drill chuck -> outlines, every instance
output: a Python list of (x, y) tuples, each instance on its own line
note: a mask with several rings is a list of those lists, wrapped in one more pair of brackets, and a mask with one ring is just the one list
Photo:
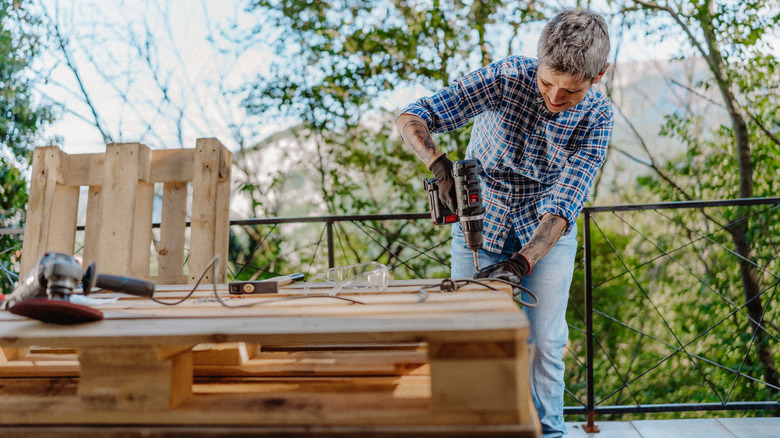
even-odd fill
[(482, 229), (483, 231), (483, 215), (478, 216), (466, 217), (460, 217), (461, 228), (464, 235), (466, 247), (471, 250), (474, 251), (478, 250), (482, 248), (483, 240)]

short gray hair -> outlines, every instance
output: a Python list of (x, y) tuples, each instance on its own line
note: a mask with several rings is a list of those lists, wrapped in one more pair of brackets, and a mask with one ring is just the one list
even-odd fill
[(601, 15), (587, 10), (575, 10), (569, 9), (561, 12), (546, 24), (540, 36), (537, 49), (538, 62), (559, 73), (567, 73), (584, 80), (594, 80), (607, 66), (607, 59), (610, 48), (609, 35), (606, 22)]

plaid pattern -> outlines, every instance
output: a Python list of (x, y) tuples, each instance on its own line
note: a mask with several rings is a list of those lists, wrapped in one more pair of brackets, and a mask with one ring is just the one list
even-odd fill
[(481, 163), (481, 189), (486, 210), (484, 227), (485, 249), (492, 252), (500, 252), (508, 234), (513, 227), (518, 237), (517, 251), (528, 241), (544, 214), (554, 214), (563, 217), (572, 225), (587, 201), (596, 174), (604, 162), (613, 125), (613, 114), (610, 101), (592, 86), (581, 103), (557, 115), (547, 110), (536, 82), (537, 59), (514, 56), (491, 64), (456, 80), (453, 85), (409, 105), (402, 113), (415, 114), (423, 119), (432, 133), (448, 132), (463, 127), (471, 118), (476, 118), (466, 156), (477, 160)]

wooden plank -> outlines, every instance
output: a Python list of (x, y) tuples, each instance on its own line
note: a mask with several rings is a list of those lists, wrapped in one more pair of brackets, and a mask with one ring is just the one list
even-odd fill
[(158, 246), (158, 255), (159, 269), (157, 283), (162, 284), (190, 283), (188, 278), (172, 283), (170, 281), (183, 275), (185, 234), (187, 207), (187, 182), (168, 182), (163, 185), (162, 207), (160, 231), (160, 242)]
[[(10, 361), (6, 363), (0, 363), (0, 378), (4, 379), (11, 378), (31, 378), (56, 377), (60, 378), (69, 377), (79, 377), (79, 364), (77, 359), (51, 359), (47, 360), (33, 359), (31, 360), (23, 359)], [(6, 392), (3, 389), (2, 393)]]
[(151, 160), (151, 172), (150, 177), (151, 181), (167, 183), (170, 182), (188, 182), (193, 180), (193, 169), (194, 149), (164, 149), (162, 150), (153, 150)]
[(220, 145), (220, 153), (219, 176), (219, 180), (225, 180), (229, 181), (231, 178), (232, 154), (228, 149), (217, 140)]
[[(97, 260), (100, 231), (101, 200), (102, 186), (100, 185), (89, 186), (87, 205), (87, 210), (85, 228), (85, 237), (83, 257), (83, 262), (84, 266), (88, 266)], [(102, 172), (99, 172), (101, 176), (102, 178)]]
[(66, 438), (88, 436), (92, 438), (121, 437), (141, 434), (148, 438), (165, 438), (176, 436), (211, 438), (250, 438), (267, 436), (293, 438), (324, 437), (370, 437), (374, 438), (423, 437), (431, 438), (470, 437), (489, 437), (526, 438), (538, 436), (525, 425), (488, 424), (468, 425), (381, 425), (309, 425), (290, 424), (286, 425), (270, 425), (247, 424), (233, 427), (229, 425), (205, 426), (180, 425), (134, 426), (111, 425), (63, 426), (31, 425), (4, 427), (5, 432), (16, 438), (34, 438), (54, 436)]
[(193, 372), (193, 358), (191, 349), (188, 349), (178, 353), (174, 356), (167, 358), (172, 364), (171, 379), (172, 377), (169, 407), (176, 407), (180, 405), (192, 396)]
[(362, 377), (344, 376), (326, 376), (268, 377), (246, 379), (234, 378), (198, 378), (193, 386), (193, 393), (198, 394), (264, 394), (295, 393), (306, 394), (339, 393), (346, 394), (371, 393), (382, 393), (381, 398), (390, 396), (394, 399), (416, 399), (423, 400), (430, 397), (430, 376), (418, 375), (420, 376), (366, 376)]
[(150, 180), (151, 166), (151, 150), (147, 147), (141, 144), (138, 150), (138, 179), (135, 197), (135, 205), (132, 228), (131, 264), (130, 269), (131, 275), (143, 278), (148, 277), (150, 272), (150, 257), (152, 234), (152, 225), (154, 197), (154, 183)]
[(4, 347), (0, 347), (0, 364), (2, 364), (15, 360), (19, 357), (19, 348)]
[(136, 191), (135, 207), (132, 234), (133, 241), (132, 246), (131, 266), (130, 271), (132, 276), (136, 277), (145, 278), (149, 276), (150, 272), (150, 256), (152, 236), (153, 203), (154, 201), (154, 184), (149, 182), (139, 181)]
[[(340, 318), (371, 317), (396, 318), (421, 318), (426, 317), (435, 319), (453, 317), (462, 313), (473, 313), (483, 315), (491, 313), (517, 313), (516, 305), (502, 298), (499, 292), (492, 293), (462, 293), (465, 298), (432, 295), (425, 303), (417, 303), (417, 296), (405, 294), (385, 295), (381, 297), (359, 296), (343, 297), (353, 300), (364, 300), (362, 305), (354, 304), (350, 301), (336, 300), (326, 297), (280, 297), (231, 300), (227, 303), (234, 306), (253, 302), (261, 304), (253, 307), (232, 307), (228, 308), (217, 306), (212, 297), (208, 296), (173, 306), (164, 306), (159, 303), (135, 297), (112, 302), (111, 296), (116, 294), (96, 294), (91, 297), (99, 301), (102, 296), (109, 296), (108, 301), (104, 305), (97, 302), (92, 306), (103, 311), (106, 321), (135, 319), (139, 321), (151, 319), (191, 319), (202, 318), (206, 324), (217, 323), (208, 319), (284, 317), (325, 317)], [(0, 320), (23, 321), (23, 317), (0, 313)], [(179, 297), (156, 296), (163, 302), (179, 301)], [(302, 298), (294, 301), (288, 298)]]
[[(215, 138), (197, 138), (193, 167), (193, 192), (191, 225), (190, 256), (189, 260), (190, 266), (190, 283), (194, 283), (206, 269), (215, 254), (217, 238), (216, 233), (217, 203), (220, 161), (220, 150), (222, 146)], [(211, 283), (213, 275), (210, 268), (203, 277), (203, 281)]]
[[(319, 377), (346, 376), (356, 377), (373, 376), (427, 375), (431, 372), (427, 364), (427, 350), (423, 348), (412, 350), (381, 350), (382, 344), (371, 344), (372, 349), (348, 350), (320, 350), (317, 345), (313, 350), (304, 345), (296, 350), (272, 352), (262, 352), (256, 355), (249, 352), (244, 342), (230, 344), (201, 344), (193, 348), (194, 376), (223, 377), (292, 377), (315, 376)], [(74, 351), (73, 355), (56, 355), (36, 354), (14, 359), (11, 355), (6, 362), (0, 362), (0, 378), (21, 377), (79, 377), (79, 366), (78, 357)]]
[[(144, 411), (124, 410), (87, 410), (80, 406), (77, 397), (57, 397), (55, 401), (48, 397), (7, 397), (0, 400), (0, 424), (6, 426), (22, 424), (93, 425), (190, 425), (219, 425), (225, 427), (248, 425), (310, 426), (342, 425), (359, 426), (385, 426), (389, 430), (404, 431), (404, 426), (421, 425), (451, 427), (455, 425), (479, 426), (484, 425), (500, 425), (511, 426), (515, 437), (535, 437), (533, 426), (512, 421), (513, 415), (481, 411), (469, 412), (432, 412), (425, 397), (396, 397), (393, 391), (404, 383), (384, 384), (385, 390), (365, 391), (352, 391), (347, 397), (343, 391), (321, 392), (306, 392), (294, 391), (206, 393), (196, 394), (174, 409), (165, 409)], [(417, 376), (408, 376), (401, 379), (411, 379)], [(377, 388), (376, 384), (369, 387)]]
[(133, 223), (135, 216), (135, 200), (141, 164), (141, 150), (148, 147), (135, 143), (111, 144), (106, 146), (105, 161), (103, 172), (103, 189), (101, 207), (101, 222), (100, 235), (98, 241), (98, 254), (99, 272), (114, 275), (130, 275), (131, 259), (133, 239)]
[(51, 214), (48, 221), (49, 228), (47, 241), (44, 250), (69, 254), (73, 254), (74, 250), (78, 212), (79, 193), (80, 189), (78, 186), (69, 186), (57, 184), (53, 196)]
[(224, 282), (226, 277), (228, 256), (229, 240), (229, 226), (230, 216), (229, 212), (231, 185), (231, 173), (232, 155), (225, 147), (220, 145), (220, 163), (219, 178), (217, 188), (217, 199), (215, 229), (215, 254), (219, 254), (221, 258), (216, 281), (220, 282)]
[(108, 347), (83, 347), (79, 349), (79, 360), (81, 368), (81, 379), (79, 384), (78, 393), (83, 409), (102, 411), (145, 411), (166, 410), (178, 405), (191, 395), (192, 383), (192, 356), (190, 351), (181, 352), (172, 356), (156, 347), (143, 346)]
[(204, 365), (216, 365), (220, 366), (227, 365), (242, 365), (249, 361), (249, 352), (246, 343), (240, 342), (236, 343), (212, 344), (200, 344), (193, 347), (193, 364), (197, 366)]
[(454, 318), (432, 313), (408, 316), (396, 315), (388, 317), (373, 315), (349, 317), (297, 317), (281, 316), (213, 318), (186, 318), (114, 319), (73, 326), (53, 327), (31, 320), (7, 320), (0, 323), (0, 345), (14, 347), (29, 345), (79, 347), (93, 345), (115, 346), (132, 345), (193, 345), (201, 343), (245, 342), (258, 344), (275, 343), (382, 343), (447, 341), (491, 342), (511, 339), (519, 327), (527, 326), (527, 320), (521, 312), (475, 313), (461, 312)]
[[(282, 295), (265, 295), (255, 298), (243, 298), (228, 299), (223, 296), (223, 302), (231, 307), (219, 306), (210, 292), (197, 292), (194, 297), (174, 306), (164, 306), (160, 303), (146, 299), (127, 295), (115, 302), (118, 293), (103, 293), (91, 295), (96, 301), (91, 305), (103, 311), (107, 320), (121, 319), (214, 318), (285, 316), (292, 317), (321, 315), (335, 317), (359, 317), (373, 315), (408, 317), (417, 317), (417, 314), (438, 313), (437, 319), (449, 317), (443, 313), (467, 313), (471, 312), (483, 314), (490, 312), (514, 313), (518, 310), (516, 304), (508, 300), (499, 292), (464, 292), (456, 294), (431, 294), (426, 301), (420, 303), (418, 295), (401, 293), (384, 294), (380, 296), (362, 295), (342, 295), (338, 297), (322, 296)], [(181, 301), (181, 296), (155, 293), (155, 297), (164, 302)], [(10, 314), (0, 314), (0, 319), (21, 320), (21, 317)], [(358, 301), (363, 304), (356, 304), (352, 301)]]
[[(76, 378), (22, 377), (15, 378), (11, 377), (5, 377), (2, 381), (2, 396), (0, 400), (12, 400), (18, 404), (20, 400), (27, 399), (38, 396), (45, 397), (51, 403), (54, 397), (75, 397), (77, 390), (77, 386), (78, 382)], [(2, 422), (3, 426), (2, 429), (5, 433), (4, 427), (7, 422)], [(15, 404), (12, 401), (11, 408)], [(22, 406), (15, 406), (18, 409)]]
[[(338, 300), (334, 305), (320, 305), (312, 299), (295, 300), (301, 307), (300, 311), (291, 306), (283, 306), (262, 305), (255, 308), (215, 308), (203, 302), (200, 307), (163, 307), (159, 305), (153, 308), (114, 310), (103, 310), (104, 316), (107, 320), (132, 318), (139, 320), (170, 318), (188, 318), (219, 319), (241, 317), (342, 317), (346, 318), (355, 317), (442, 318), (472, 312), (510, 313), (515, 311), (514, 307), (504, 301), (494, 300), (475, 301), (467, 307), (457, 302), (433, 302), (420, 307), (413, 302), (402, 304), (375, 304), (357, 305)], [(233, 305), (247, 302), (247, 300), (230, 300)], [(444, 312), (449, 316), (441, 316)]]
[(64, 184), (71, 186), (100, 186), (103, 182), (104, 153), (88, 153), (86, 154), (72, 154), (68, 155), (68, 164), (67, 171), (63, 176)]
[[(195, 376), (267, 377), (314, 376), (320, 377), (341, 376), (378, 376), (429, 375), (431, 371), (427, 365), (427, 353), (425, 349), (402, 351), (362, 350), (332, 351), (308, 350), (303, 347), (297, 351), (273, 352), (261, 352), (241, 365), (196, 363)], [(381, 348), (381, 344), (374, 344), (374, 348)]]
[(54, 194), (58, 183), (62, 183), (61, 166), (64, 159), (62, 151), (56, 146), (36, 147), (33, 153), (33, 163), (30, 188), (26, 216), (20, 273), (20, 278), (24, 277), (30, 269), (34, 267), (38, 260), (45, 252), (45, 245), (49, 238), (49, 221), (52, 217), (52, 208), (54, 201)]
[(138, 168), (137, 166), (138, 174), (138, 181), (149, 182), (154, 182), (151, 178), (151, 158), (152, 156), (150, 148), (142, 144), (138, 144)]
[(494, 343), (465, 343), (443, 344), (431, 343), (429, 354), (432, 384), (431, 409), (435, 411), (458, 412), (471, 412), (482, 410), (517, 415), (516, 421), (521, 424), (533, 424), (536, 418), (536, 412), (532, 402), (528, 369), (529, 363), (527, 348), (524, 342), (527, 333), (519, 333), (514, 345), (506, 342)]
[(349, 309), (357, 314), (363, 311), (366, 305), (391, 304), (404, 305), (403, 311), (411, 311), (415, 308), (426, 308), (432, 304), (445, 302), (454, 303), (466, 303), (469, 307), (463, 307), (467, 311), (472, 310), (481, 303), (493, 309), (518, 310), (518, 305), (508, 298), (512, 293), (503, 291), (483, 291), (465, 290), (453, 293), (430, 292), (423, 301), (418, 288), (394, 288), (382, 293), (346, 293), (335, 296), (320, 293), (312, 295), (303, 295), (301, 291), (284, 288), (278, 294), (231, 295), (227, 294), (227, 285), (217, 285), (216, 293), (229, 308), (222, 307), (217, 303), (212, 285), (201, 285), (189, 291), (172, 291), (163, 285), (158, 287), (155, 292), (155, 297), (164, 300), (179, 300), (187, 298), (184, 302), (174, 307), (163, 307), (153, 301), (110, 293), (102, 294), (95, 297), (120, 298), (119, 301), (96, 305), (102, 310), (147, 310), (169, 312), (173, 315), (197, 315), (197, 310), (209, 309), (208, 312), (230, 312), (234, 315), (245, 314), (265, 314), (265, 308), (280, 309), (302, 315), (307, 313), (309, 309), (331, 307), (335, 309), (344, 308)]

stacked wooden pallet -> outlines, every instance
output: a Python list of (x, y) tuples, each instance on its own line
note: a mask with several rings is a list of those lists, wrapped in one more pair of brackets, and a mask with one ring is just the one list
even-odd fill
[[(38, 147), (34, 150), (20, 271), (23, 276), (32, 269), (45, 253), (51, 251), (67, 254), (81, 253), (85, 266), (96, 261), (99, 273), (150, 279), (159, 284), (193, 284), (215, 254), (226, 254), (228, 246), (231, 154), (216, 138), (198, 138), (194, 149), (153, 150), (140, 143), (118, 143), (106, 145), (106, 153), (68, 154), (56, 146)], [(159, 194), (161, 202), (161, 217), (157, 236), (153, 235), (153, 213), (155, 198)], [(77, 239), (77, 224), (81, 202), (86, 211), (84, 235)], [(225, 258), (217, 268), (217, 281), (225, 281)], [(80, 200), (82, 189), (87, 190), (86, 200)], [(204, 275), (211, 281), (211, 270)]]
[[(55, 426), (59, 430), (126, 433), (141, 430), (148, 434), (187, 433), (198, 430), (209, 435), (268, 432), (288, 435), (305, 434), (418, 435), (422, 434), (539, 436), (539, 429), (528, 386), (527, 320), (507, 289), (498, 283), (466, 285), (455, 292), (437, 292), (438, 280), (394, 281), (386, 291), (329, 296), (326, 289), (304, 297), (300, 286), (284, 288), (280, 294), (228, 297), (225, 285), (202, 286), (182, 304), (170, 307), (137, 297), (105, 295), (118, 299), (97, 304), (106, 317), (103, 321), (72, 326), (55, 326), (0, 312), (0, 423), (18, 432), (42, 433)], [(156, 298), (173, 301), (189, 291), (188, 286), (160, 286)], [(424, 301), (420, 287), (432, 287)]]

